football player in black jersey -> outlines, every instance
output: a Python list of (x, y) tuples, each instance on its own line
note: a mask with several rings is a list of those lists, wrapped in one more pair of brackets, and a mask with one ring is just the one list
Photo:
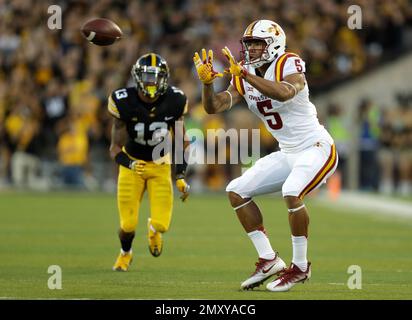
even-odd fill
[[(177, 120), (182, 128), (183, 118), (188, 106), (187, 96), (178, 88), (168, 85), (169, 71), (167, 63), (160, 55), (153, 53), (142, 55), (133, 67), (131, 72), (137, 86), (118, 89), (111, 94), (108, 100), (108, 111), (114, 117), (111, 136), (110, 155), (119, 166), (119, 171), (117, 193), (117, 200), (120, 219), (120, 225), (119, 236), (121, 244), (121, 251), (112, 270), (121, 271), (127, 271), (132, 259), (132, 243), (138, 221), (139, 208), (143, 194), (147, 188), (150, 204), (150, 217), (148, 221), (148, 233), (149, 249), (152, 255), (157, 257), (161, 254), (163, 246), (162, 236), (169, 228), (172, 214), (173, 198), (173, 191), (171, 173), (171, 154), (165, 149), (161, 152), (156, 152), (156, 147), (171, 135), (175, 135), (175, 141), (183, 141), (185, 130), (175, 130)], [(183, 162), (175, 165), (176, 187), (182, 194), (181, 198), (184, 202), (188, 196), (189, 185), (185, 182), (185, 172), (187, 165), (183, 158)], [(185, 150), (189, 142), (183, 142), (182, 145)]]

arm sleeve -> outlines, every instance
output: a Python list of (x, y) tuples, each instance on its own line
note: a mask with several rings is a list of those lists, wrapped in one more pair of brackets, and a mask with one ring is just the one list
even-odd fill
[(131, 169), (133, 161), (133, 160), (129, 158), (127, 154), (122, 151), (120, 151), (115, 157), (115, 162), (120, 165), (124, 166), (126, 168)]

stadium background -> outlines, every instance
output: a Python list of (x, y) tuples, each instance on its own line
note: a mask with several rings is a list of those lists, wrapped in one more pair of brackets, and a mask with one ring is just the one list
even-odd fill
[[(189, 98), (190, 106), (186, 122), (188, 128), (262, 128), (261, 149), (263, 155), (276, 150), (276, 143), (244, 105), (236, 106), (231, 112), (218, 115), (205, 115), (200, 104), (201, 88), (192, 65), (193, 52), (210, 47), (215, 53), (217, 70), (222, 70), (225, 62), (219, 50), (226, 45), (236, 54), (240, 48), (239, 40), (246, 27), (252, 20), (266, 18), (277, 21), (286, 31), (288, 49), (300, 55), (306, 63), (308, 83), (322, 122), (335, 138), (340, 156), (339, 172), (328, 188), (330, 198), (335, 199), (347, 190), (360, 206), (350, 210), (342, 203), (331, 209), (337, 212), (349, 211), (352, 229), (373, 237), (362, 244), (373, 256), (367, 263), (373, 264), (377, 242), (398, 261), (400, 270), (411, 269), (410, 243), (410, 210), (406, 209), (412, 198), (412, 88), (407, 78), (384, 78), (384, 86), (376, 89), (376, 94), (362, 94), (351, 88), (347, 97), (328, 99), (330, 93), (369, 77), (403, 59), (411, 67), (412, 51), (412, 7), (407, 0), (390, 0), (334, 1), (330, 0), (194, 1), (108, 1), (46, 1), (0, 0), (0, 212), (2, 216), (2, 255), (11, 279), (25, 277), (29, 271), (15, 267), (24, 263), (23, 255), (37, 256), (29, 273), (42, 272), (46, 258), (40, 259), (52, 238), (54, 242), (47, 254), (60, 260), (59, 250), (72, 252), (74, 261), (78, 258), (73, 252), (79, 249), (87, 255), (81, 241), (94, 242), (81, 231), (74, 232), (74, 225), (86, 223), (87, 230), (101, 242), (95, 249), (93, 258), (80, 260), (86, 263), (96, 263), (105, 271), (117, 249), (115, 234), (117, 223), (115, 203), (116, 167), (109, 158), (108, 148), (110, 136), (111, 119), (106, 109), (107, 96), (113, 90), (130, 82), (130, 68), (140, 54), (152, 51), (159, 53), (168, 61), (171, 72), (171, 83), (181, 88)], [(220, 212), (231, 210), (221, 193), (229, 180), (241, 174), (241, 167), (232, 165), (206, 165), (191, 167), (189, 177), (193, 192), (188, 205), (176, 204), (174, 226), (177, 232), (169, 236), (170, 241), (181, 245), (183, 228), (194, 229), (203, 221), (205, 229), (200, 245), (208, 239), (208, 232), (222, 234), (211, 221), (189, 217), (190, 213), (203, 210), (210, 202), (207, 193), (216, 194), (213, 219), (220, 222)], [(116, 22), (124, 31), (124, 39), (109, 47), (97, 47), (84, 40), (79, 31), (80, 26), (90, 17), (106, 17)], [(406, 212), (400, 223), (394, 222), (392, 216), (383, 221), (370, 217), (357, 217), (365, 211), (373, 211), (384, 202), (389, 205), (389, 214), (400, 203), (392, 201), (406, 201), (401, 210)], [(253, 254), (246, 239), (239, 240), (240, 228), (228, 214), (222, 223), (236, 240), (238, 256), (245, 250), (250, 251), (249, 260), (243, 259), (246, 268)], [(60, 5), (63, 10), (62, 30), (49, 30), (47, 8), (52, 4)], [(362, 9), (362, 30), (351, 30), (347, 27), (348, 7), (357, 3)], [(11, 285), (3, 278), (3, 296), (33, 297), (51, 295), (42, 289), (25, 293), (23, 288), (4, 290)], [(166, 269), (165, 277), (179, 271), (178, 264), (180, 247), (170, 249), (175, 262), (165, 261), (152, 272)], [(97, 218), (103, 211), (105, 236), (90, 230), (96, 227), (91, 220), (87, 221), (69, 209), (73, 204), (74, 210)], [(208, 254), (214, 255), (218, 244), (209, 243), (200, 255), (199, 263), (208, 264)], [(271, 217), (279, 233), (287, 236), (287, 225)], [(411, 299), (410, 287), (405, 287), (398, 297)], [(392, 264), (388, 259), (376, 271), (375, 280), (379, 282), (379, 271)], [(63, 230), (54, 210), (65, 220), (71, 218)], [(396, 284), (411, 276), (410, 272), (391, 280)], [(319, 214), (327, 219), (331, 206), (326, 205)], [(224, 78), (216, 83), (216, 89), (223, 89), (228, 83)], [(207, 277), (219, 277), (218, 261), (212, 260), (217, 269)], [(333, 216), (335, 226), (348, 222), (340, 217)], [(215, 290), (207, 298), (216, 297), (222, 284), (218, 281)], [(360, 245), (362, 237), (355, 237), (350, 248)], [(328, 228), (326, 223), (313, 228), (321, 233)], [(42, 249), (30, 251), (27, 247), (37, 242)], [(317, 240), (320, 246), (331, 234), (326, 233)], [(328, 298), (320, 286), (316, 298)], [(235, 280), (240, 280), (246, 270), (238, 269)], [(379, 230), (385, 234), (379, 240), (373, 230)], [(277, 200), (271, 203), (281, 211), (282, 204)], [(31, 210), (35, 211), (36, 218), (31, 225)], [(83, 297), (72, 293), (58, 297)], [(87, 202), (86, 206), (74, 205), (74, 199), (80, 203)], [(272, 200), (264, 199), (268, 211)], [(136, 297), (135, 292), (118, 297)], [(90, 297), (100, 294), (97, 286)], [(154, 280), (147, 275), (145, 285)], [(177, 297), (190, 298), (192, 292)], [(260, 293), (252, 298), (268, 298)], [(54, 234), (57, 230), (64, 235), (60, 238)], [(103, 243), (114, 250), (103, 250)], [(142, 297), (157, 297), (154, 292)], [(78, 238), (73, 243), (65, 237)], [(186, 241), (197, 241), (188, 235)], [(90, 290), (85, 279), (84, 290)], [(33, 238), (25, 238), (26, 230)], [(75, 188), (75, 193), (64, 193)], [(233, 298), (251, 298), (242, 295)], [(363, 298), (375, 297), (367, 294)]]

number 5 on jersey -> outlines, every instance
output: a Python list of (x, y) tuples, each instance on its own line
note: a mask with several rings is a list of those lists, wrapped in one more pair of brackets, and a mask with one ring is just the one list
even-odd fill
[(270, 100), (266, 100), (262, 101), (258, 101), (256, 104), (259, 111), (265, 118), (266, 121), (269, 127), (274, 130), (278, 130), (282, 128), (283, 127), (283, 123), (281, 118), (278, 112), (272, 111), (271, 111), (273, 107)]

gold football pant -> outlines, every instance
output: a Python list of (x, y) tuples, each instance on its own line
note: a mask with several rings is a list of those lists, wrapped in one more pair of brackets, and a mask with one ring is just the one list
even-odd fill
[(120, 227), (125, 232), (134, 232), (138, 223), (139, 210), (142, 198), (145, 191), (147, 188), (150, 205), (151, 223), (155, 230), (162, 233), (166, 232), (169, 228), (172, 215), (173, 199), (173, 190), (171, 178), (171, 165), (166, 163), (164, 164), (156, 164), (153, 162), (139, 160), (144, 166), (143, 172), (139, 174), (120, 165), (119, 170), (117, 196), (118, 207), (120, 218)]

